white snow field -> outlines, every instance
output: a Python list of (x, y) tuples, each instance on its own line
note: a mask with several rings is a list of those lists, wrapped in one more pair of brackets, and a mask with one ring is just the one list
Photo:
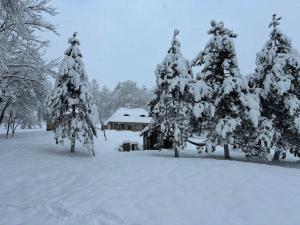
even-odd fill
[(32, 130), (17, 133), (15, 138), (5, 139), (3, 134), (0, 139), (0, 225), (295, 225), (300, 224), (299, 210), (300, 202), (300, 190), (299, 161), (278, 163), (279, 165), (269, 165), (238, 160), (225, 161), (218, 156), (210, 156), (199, 154), (194, 150), (188, 150), (181, 153), (181, 159), (173, 158), (173, 152), (167, 151), (149, 151), (121, 152), (117, 151), (118, 145), (124, 140), (141, 140), (137, 133), (111, 131), (107, 132), (108, 139), (106, 143), (101, 132), (96, 142), (96, 159), (82, 148), (73, 154), (69, 153), (69, 145), (61, 146), (55, 144), (52, 133), (41, 130)]

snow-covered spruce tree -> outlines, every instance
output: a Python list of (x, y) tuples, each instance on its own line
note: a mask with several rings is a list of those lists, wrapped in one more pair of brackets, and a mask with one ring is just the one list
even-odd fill
[(180, 43), (177, 37), (179, 31), (175, 29), (173, 38), (171, 43), (171, 47), (168, 51), (168, 53), (162, 63), (158, 65), (155, 72), (157, 81), (157, 86), (154, 100), (150, 103), (151, 109), (150, 115), (154, 117), (150, 125), (150, 132), (159, 130), (160, 135), (161, 145), (167, 142), (172, 143), (172, 146), (175, 152), (175, 157), (179, 157), (179, 153), (185, 146), (187, 139), (190, 135), (190, 127), (191, 105), (189, 101), (189, 92), (188, 90), (189, 84), (192, 80), (192, 72), (188, 61), (183, 56), (180, 50)]
[(240, 74), (233, 39), (238, 36), (230, 30), (224, 27), (223, 22), (217, 22), (213, 20), (211, 23), (211, 29), (207, 32), (212, 36), (205, 47), (192, 62), (193, 67), (197, 65), (202, 66), (200, 74), (199, 72), (192, 88), (194, 99), (193, 114), (196, 122), (193, 125), (194, 129), (197, 129), (199, 134), (207, 137), (206, 148), (208, 152), (213, 152), (218, 144), (224, 147), (224, 158), (230, 158), (229, 151), (229, 145), (236, 145), (235, 140), (238, 140), (237, 128), (242, 127), (245, 120), (248, 121), (250, 126), (257, 127), (260, 115), (259, 108), (256, 103), (255, 97), (249, 93), (247, 82), (244, 77)]
[(280, 23), (281, 17), (278, 18), (275, 13), (269, 26), (271, 29), (270, 38), (266, 43), (262, 50), (257, 54), (256, 61), (256, 67), (255, 72), (251, 81), (251, 85), (256, 89), (260, 97), (262, 115), (272, 121), (272, 125), (275, 129), (277, 134), (277, 139), (273, 141), (276, 148), (274, 159), (279, 159), (279, 156), (285, 157), (286, 151), (288, 150), (296, 156), (300, 156), (300, 58), (298, 53), (292, 46), (291, 41), (277, 28)]
[(75, 152), (75, 141), (78, 140), (95, 156), (93, 141), (95, 135), (96, 137), (96, 130), (95, 126), (98, 122), (97, 108), (94, 103), (93, 97), (91, 94), (91, 90), (82, 60), (82, 55), (78, 47), (80, 43), (76, 37), (77, 33), (74, 33), (73, 37), (68, 40), (69, 46), (65, 52), (65, 57), (60, 67), (55, 86), (49, 101), (49, 111), (51, 120), (56, 123), (55, 136), (57, 142), (62, 143), (66, 138), (70, 140), (71, 146), (71, 152)]

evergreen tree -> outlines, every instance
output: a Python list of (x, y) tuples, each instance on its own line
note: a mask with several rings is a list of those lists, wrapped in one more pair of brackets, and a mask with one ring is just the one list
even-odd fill
[(291, 40), (282, 33), (278, 28), (280, 24), (281, 17), (278, 18), (274, 13), (271, 24), (269, 26), (271, 29), (270, 38), (266, 43), (262, 50), (257, 54), (256, 63), (256, 69), (250, 84), (254, 88), (255, 88), (260, 97), (262, 115), (272, 121), (272, 126), (275, 130), (277, 138), (272, 141), (276, 148), (275, 159), (278, 159), (281, 154), (284, 158), (288, 149), (296, 156), (300, 156), (300, 87), (300, 58), (298, 53), (292, 46)]
[(189, 95), (188, 88), (192, 78), (192, 72), (188, 61), (183, 56), (180, 50), (180, 43), (177, 37), (179, 31), (175, 29), (173, 38), (171, 43), (171, 47), (168, 51), (168, 53), (162, 63), (158, 65), (155, 74), (156, 74), (157, 86), (155, 93), (155, 98), (151, 101), (150, 106), (151, 110), (150, 114), (153, 118), (153, 119), (150, 125), (150, 133), (159, 130), (160, 138), (160, 145), (163, 146), (166, 142), (171, 143), (175, 153), (175, 157), (179, 157), (179, 152), (185, 147), (186, 141), (190, 134), (189, 123), (190, 125), (191, 105), (189, 102)]
[(93, 143), (93, 139), (96, 134), (96, 130), (95, 126), (98, 122), (97, 108), (94, 103), (88, 78), (84, 68), (84, 65), (82, 61), (82, 55), (78, 47), (80, 43), (76, 37), (77, 33), (74, 33), (72, 38), (67, 41), (70, 45), (65, 52), (65, 57), (60, 67), (58, 76), (49, 102), (50, 116), (57, 126), (55, 130), (55, 137), (58, 143), (62, 143), (66, 138), (70, 140), (71, 146), (71, 152), (75, 152), (75, 141), (78, 140), (94, 155), (95, 155)]
[(237, 145), (236, 141), (238, 137), (237, 128), (241, 127), (244, 120), (249, 122), (249, 125), (254, 127), (258, 126), (258, 121), (260, 116), (258, 107), (254, 97), (249, 92), (247, 82), (240, 73), (237, 60), (234, 43), (233, 39), (238, 36), (230, 30), (224, 27), (223, 21), (218, 23), (213, 20), (211, 23), (211, 29), (207, 32), (212, 36), (205, 47), (191, 63), (195, 66), (197, 65), (202, 66), (201, 72), (197, 75), (197, 79), (193, 85), (193, 89), (194, 103), (193, 112), (195, 119), (194, 129), (197, 129), (199, 134), (207, 137), (206, 148), (208, 152), (213, 152), (218, 144), (224, 147), (224, 154), (225, 158), (230, 158), (229, 151), (229, 145)]

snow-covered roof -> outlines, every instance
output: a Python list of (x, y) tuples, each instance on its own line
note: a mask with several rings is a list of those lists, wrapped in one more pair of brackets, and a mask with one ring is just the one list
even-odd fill
[(123, 108), (119, 108), (106, 122), (106, 124), (110, 122), (118, 122), (137, 123), (150, 123), (151, 119), (152, 118), (148, 116), (148, 113), (145, 109), (141, 108), (135, 108), (121, 107)]

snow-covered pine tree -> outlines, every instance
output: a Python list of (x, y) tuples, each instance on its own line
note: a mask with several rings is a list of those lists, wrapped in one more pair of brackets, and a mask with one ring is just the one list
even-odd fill
[(270, 38), (266, 43), (262, 50), (257, 54), (256, 61), (256, 67), (255, 72), (251, 81), (251, 85), (256, 89), (260, 97), (262, 115), (272, 121), (272, 125), (275, 129), (277, 134), (277, 139), (273, 141), (277, 149), (273, 158), (278, 159), (280, 155), (285, 157), (286, 151), (289, 150), (296, 156), (300, 156), (300, 72), (300, 58), (298, 53), (292, 46), (291, 40), (281, 32), (278, 28), (280, 24), (281, 17), (278, 18), (275, 13), (269, 26), (271, 29)]
[(194, 129), (198, 129), (198, 133), (207, 137), (206, 148), (208, 152), (213, 152), (218, 144), (224, 147), (224, 158), (230, 158), (229, 151), (229, 145), (236, 145), (235, 140), (237, 140), (237, 128), (242, 127), (243, 120), (248, 120), (251, 126), (257, 126), (260, 115), (259, 110), (254, 97), (249, 92), (247, 82), (244, 77), (240, 74), (233, 39), (238, 36), (232, 31), (224, 27), (223, 22), (217, 22), (213, 20), (211, 23), (211, 29), (207, 32), (212, 36), (205, 47), (192, 62), (193, 67), (197, 65), (201, 66), (201, 72), (197, 74), (197, 78), (193, 85), (193, 92), (194, 100), (193, 113), (196, 122), (193, 125)]
[(57, 142), (62, 143), (66, 138), (70, 140), (71, 146), (71, 152), (75, 152), (75, 141), (78, 140), (95, 156), (93, 141), (95, 135), (96, 136), (96, 125), (98, 122), (97, 107), (95, 106), (88, 78), (84, 68), (81, 51), (78, 47), (80, 43), (76, 37), (77, 33), (74, 33), (72, 37), (67, 41), (70, 45), (65, 52), (65, 56), (59, 70), (59, 73), (56, 80), (55, 86), (49, 101), (49, 108), (50, 118), (54, 121), (57, 126), (54, 132)]
[(150, 104), (150, 115), (154, 118), (150, 124), (150, 131), (156, 132), (159, 130), (161, 146), (165, 143), (172, 143), (172, 146), (175, 152), (175, 157), (179, 157), (179, 153), (185, 146), (187, 139), (190, 135), (190, 126), (191, 107), (188, 88), (190, 83), (192, 80), (192, 71), (189, 63), (183, 56), (180, 50), (180, 43), (177, 37), (179, 31), (175, 29), (170, 49), (169, 48), (168, 53), (162, 63), (158, 65), (155, 74), (156, 74), (157, 86), (154, 99)]

